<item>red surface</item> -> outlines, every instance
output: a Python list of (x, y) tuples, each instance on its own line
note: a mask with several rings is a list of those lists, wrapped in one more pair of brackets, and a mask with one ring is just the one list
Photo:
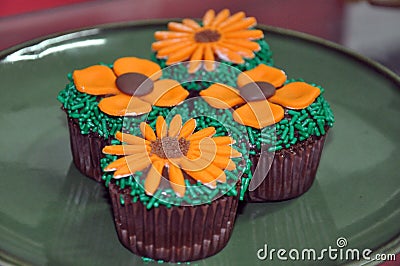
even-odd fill
[[(283, 1), (277, 0), (253, 0), (244, 2), (240, 0), (233, 0), (227, 1), (213, 0), (191, 1), (191, 5), (187, 5), (187, 0), (122, 0), (102, 1), (90, 1), (57, 8), (48, 9), (16, 16), (10, 16), (0, 20), (0, 36), (7, 36), (7, 38), (0, 38), (0, 50), (28, 40), (53, 33), (106, 23), (158, 18), (185, 17), (201, 17), (207, 9), (212, 8), (218, 11), (224, 8), (229, 8), (232, 12), (243, 11), (250, 16), (255, 16), (259, 23), (291, 29), (304, 32), (334, 41), (340, 42), (341, 23), (343, 14), (343, 2), (335, 0), (316, 1), (312, 0), (287, 0)], [(308, 6), (313, 8), (303, 8)]]
[(396, 255), (396, 257), (395, 261), (387, 261), (382, 263), (381, 266), (399, 266), (400, 264), (400, 253)]
[(80, 2), (88, 1), (90, 0), (55, 0), (57, 1), (51, 0), (36, 0), (32, 1), (22, 0), (1, 0), (0, 5), (1, 6), (0, 13), (0, 17), (8, 16), (35, 11), (56, 7), (66, 5), (72, 4)]

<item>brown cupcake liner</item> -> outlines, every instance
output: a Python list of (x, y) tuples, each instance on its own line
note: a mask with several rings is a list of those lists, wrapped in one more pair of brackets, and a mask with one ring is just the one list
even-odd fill
[[(214, 255), (225, 247), (231, 235), (235, 220), (239, 198), (238, 196), (232, 197), (228, 196), (224, 196), (208, 204), (193, 206), (175, 206), (168, 208), (163, 205), (148, 210), (140, 201), (132, 202), (132, 198), (129, 194), (129, 189), (121, 190), (118, 186), (111, 182), (109, 186), (109, 192), (112, 204), (115, 226), (121, 243), (128, 249), (137, 255), (156, 260), (162, 260), (166, 262), (182, 262), (198, 260)], [(121, 204), (121, 197), (123, 198), (125, 204)]]
[[(274, 159), (268, 173), (265, 178), (255, 190), (246, 192), (245, 197), (248, 202), (255, 202), (278, 201), (291, 199), (299, 196), (305, 193), (311, 186), (315, 178), (326, 137), (326, 134), (320, 137), (311, 137), (293, 147), (275, 152)], [(253, 162), (254, 167), (256, 167), (258, 162), (258, 158), (254, 157)], [(270, 166), (268, 163), (266, 167)]]
[(70, 143), (73, 160), (74, 163), (80, 172), (88, 177), (93, 179), (98, 182), (102, 181), (102, 169), (100, 164), (100, 160), (102, 157), (102, 150), (104, 146), (109, 145), (110, 141), (109, 139), (105, 139), (94, 133), (82, 134), (79, 125), (78, 121), (79, 120), (67, 117), (70, 136)]

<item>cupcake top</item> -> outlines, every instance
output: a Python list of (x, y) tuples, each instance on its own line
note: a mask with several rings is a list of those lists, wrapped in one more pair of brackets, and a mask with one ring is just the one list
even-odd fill
[(188, 92), (182, 88), (178, 82), (174, 80), (168, 79), (159, 80), (162, 75), (162, 71), (158, 65), (148, 60), (134, 57), (124, 57), (116, 60), (112, 67), (101, 65), (94, 65), (81, 70), (75, 70), (72, 75), (73, 81), (76, 89), (80, 92), (91, 95), (102, 96), (98, 105), (101, 111), (109, 115), (116, 116), (136, 116), (150, 112), (152, 105), (166, 107), (174, 106), (180, 103), (188, 96)]
[[(199, 130), (198, 122), (193, 118), (183, 121), (181, 115), (175, 114), (167, 124), (163, 116), (158, 116), (153, 127), (144, 121), (139, 124), (140, 134), (133, 134), (117, 132), (115, 136), (119, 144), (107, 146), (103, 149), (103, 153), (108, 155), (103, 161), (106, 185), (114, 178), (121, 189), (129, 187), (134, 201), (140, 200), (149, 208), (162, 204), (169, 207), (175, 205), (195, 205), (209, 203), (217, 197), (227, 194), (231, 196), (236, 195), (238, 183), (243, 166), (239, 167), (243, 155), (233, 147), (235, 139), (211, 126), (205, 127)], [(203, 126), (207, 125), (203, 122)]]
[(239, 65), (245, 63), (245, 59), (253, 59), (256, 52), (261, 50), (259, 43), (253, 41), (263, 38), (262, 30), (252, 29), (257, 23), (255, 17), (246, 17), (244, 12), (239, 12), (235, 14), (231, 15), (229, 9), (224, 9), (217, 14), (212, 10), (208, 10), (200, 23), (188, 18), (183, 19), (181, 23), (175, 22), (168, 23), (168, 27), (169, 31), (157, 31), (154, 35), (157, 41), (153, 43), (152, 47), (158, 58), (166, 59), (166, 65), (169, 65), (186, 60), (190, 60), (189, 73), (193, 73), (201, 67), (201, 60), (205, 60), (204, 67), (207, 71), (211, 71), (215, 70), (214, 61), (220, 60), (233, 63)]
[[(265, 40), (263, 31), (255, 28), (257, 23), (255, 17), (246, 17), (245, 12), (238, 12), (232, 15), (227, 8), (217, 13), (213, 10), (208, 10), (201, 20), (195, 20), (190, 18), (186, 18), (180, 21), (168, 23), (168, 31), (156, 31), (154, 35), (156, 41), (152, 44), (153, 56), (153, 60), (159, 64), (162, 68), (181, 62), (190, 62), (187, 66), (175, 70), (170, 77), (183, 76), (191, 77), (192, 75), (196, 76), (198, 70), (202, 68), (209, 72), (214, 72), (219, 74), (220, 81), (229, 85), (233, 85), (234, 81), (232, 75), (225, 65), (232, 66), (242, 71), (252, 69), (260, 63), (271, 65), (273, 64), (272, 55), (269, 46)], [(198, 86), (187, 86), (189, 90), (203, 88)], [(205, 79), (213, 74), (202, 73)], [(219, 62), (224, 64), (215, 64)]]
[(82, 133), (83, 134), (95, 133), (102, 137), (108, 138), (114, 135), (119, 130), (121, 130), (124, 116), (130, 116), (139, 117), (152, 111), (154, 107), (172, 107), (181, 103), (190, 93), (185, 89), (175, 80), (163, 77), (163, 72), (157, 64), (149, 60), (135, 57), (124, 57), (117, 59), (112, 65), (99, 64), (90, 66), (83, 69), (75, 70), (68, 75), (69, 83), (64, 90), (59, 93), (58, 98), (70, 118), (77, 119)]

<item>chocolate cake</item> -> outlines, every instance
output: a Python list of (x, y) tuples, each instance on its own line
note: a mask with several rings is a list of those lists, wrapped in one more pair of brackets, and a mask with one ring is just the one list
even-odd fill
[(109, 188), (115, 222), (116, 230), (121, 243), (128, 249), (134, 253), (152, 259), (173, 262), (183, 262), (197, 260), (214, 255), (225, 247), (231, 235), (233, 228), (237, 210), (238, 201), (238, 197), (224, 196), (208, 204), (204, 204), (190, 207), (178, 206), (168, 207), (162, 205), (149, 211), (141, 201), (133, 202), (129, 189), (121, 190), (115, 183), (110, 183)]
[(255, 172), (256, 167), (260, 168), (260, 174), (264, 181), (260, 183), (255, 190), (248, 190), (245, 195), (245, 201), (252, 202), (278, 201), (291, 199), (299, 196), (305, 193), (311, 186), (315, 178), (326, 137), (326, 135), (318, 137), (312, 136), (304, 141), (294, 145), (289, 148), (280, 150), (275, 152), (272, 164), (268, 161), (268, 157), (259, 152), (255, 155), (251, 156), (252, 166), (251, 172)]

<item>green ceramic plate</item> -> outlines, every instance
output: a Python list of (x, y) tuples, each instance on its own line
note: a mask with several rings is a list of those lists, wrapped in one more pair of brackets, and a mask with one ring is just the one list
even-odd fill
[[(33, 41), (0, 53), (0, 151), (0, 256), (3, 261), (13, 264), (56, 265), (139, 265), (144, 263), (141, 258), (128, 252), (118, 241), (106, 192), (102, 186), (81, 175), (72, 164), (66, 120), (55, 97), (67, 82), (66, 75), (69, 71), (100, 62), (110, 63), (120, 56), (138, 56), (150, 58), (150, 45), (153, 40), (153, 32), (165, 27), (167, 21), (157, 21), (115, 25), (93, 28)], [(275, 257), (260, 261), (256, 253), (267, 244), (269, 248), (297, 249), (312, 248), (319, 251), (330, 246), (335, 248), (339, 237), (347, 239), (347, 248), (370, 249), (379, 252), (398, 253), (400, 226), (400, 176), (399, 172), (400, 150), (400, 80), (391, 72), (379, 65), (331, 43), (312, 37), (276, 28), (262, 27), (274, 53), (276, 65), (285, 69), (290, 77), (301, 77), (308, 81), (323, 85), (336, 117), (336, 123), (328, 138), (315, 183), (307, 193), (299, 198), (284, 202), (242, 206), (228, 247), (215, 256), (192, 264), (197, 265), (270, 265), (282, 263)], [(321, 261), (298, 261), (294, 264), (316, 264)], [(325, 255), (325, 263), (336, 264), (346, 262), (329, 260)]]

